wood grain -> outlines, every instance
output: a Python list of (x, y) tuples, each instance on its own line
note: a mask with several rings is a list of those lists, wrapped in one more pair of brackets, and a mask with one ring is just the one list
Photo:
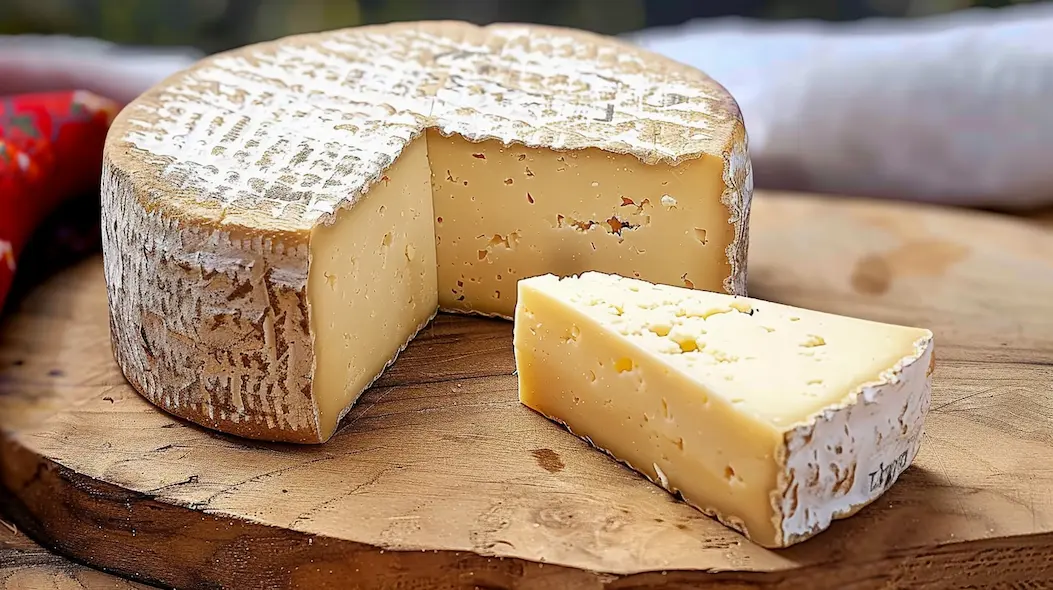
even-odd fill
[(750, 285), (753, 296), (850, 315), (931, 327), (938, 339), (933, 410), (919, 459), (880, 501), (803, 545), (781, 551), (763, 550), (679, 502), (517, 403), (508, 322), (440, 315), (353, 410), (332, 442), (312, 448), (242, 441), (184, 423), (151, 407), (129, 388), (111, 358), (100, 262), (94, 259), (54, 278), (25, 300), (0, 330), (0, 475), (5, 499), (18, 526), (51, 549), (140, 581), (182, 588), (387, 588), (623, 588), (884, 587), (939, 588), (1053, 583), (1053, 314), (1053, 234), (1036, 224), (995, 215), (899, 204), (768, 194), (758, 196), (751, 225)]
[(8, 523), (0, 520), (0, 590), (31, 590), (35, 589), (66, 590), (146, 590), (149, 586), (123, 579), (71, 561), (42, 547)]

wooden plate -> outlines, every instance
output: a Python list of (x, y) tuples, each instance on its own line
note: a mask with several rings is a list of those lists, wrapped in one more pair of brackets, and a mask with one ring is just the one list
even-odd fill
[(41, 542), (68, 556), (137, 580), (182, 588), (656, 588), (790, 585), (803, 588), (880, 586), (941, 587), (1053, 579), (1053, 234), (1035, 224), (993, 215), (888, 203), (759, 194), (751, 223), (750, 288), (753, 296), (845, 314), (929, 327), (937, 334), (933, 412), (919, 459), (880, 501), (803, 545), (781, 551), (764, 550), (695, 511), (517, 403), (509, 322), (441, 315), (350, 413), (337, 437), (323, 446), (301, 447), (243, 441), (196, 427), (156, 410), (130, 389), (111, 358), (101, 261), (96, 258), (61, 274), (27, 297), (0, 329), (0, 474), (4, 497), (17, 524)]

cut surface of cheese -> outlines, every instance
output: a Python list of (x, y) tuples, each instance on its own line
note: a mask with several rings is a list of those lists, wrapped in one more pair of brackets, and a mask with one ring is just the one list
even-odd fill
[(107, 140), (103, 179), (103, 240), (115, 357), (130, 382), (149, 400), (176, 415), (229, 433), (268, 440), (321, 443), (332, 435), (341, 416), (438, 309), (512, 318), (519, 279), (545, 273), (567, 275), (592, 269), (707, 290), (744, 294), (752, 177), (744, 125), (733, 97), (705, 74), (615, 40), (583, 32), (539, 26), (427, 22), (373, 26), (286, 38), (209, 57), (145, 93), (120, 113)]
[(520, 402), (557, 422), (696, 507), (766, 547), (786, 547), (826, 529), (834, 519), (847, 517), (879, 497), (915, 459), (930, 403), (934, 336), (927, 330), (861, 320), (746, 298), (653, 283), (590, 271), (576, 277), (537, 276), (519, 282), (514, 339)]
[(546, 273), (571, 274), (587, 269), (643, 278), (656, 282), (719, 289), (732, 271), (726, 248), (735, 242), (733, 225), (727, 223), (727, 209), (720, 199), (724, 186), (719, 158), (704, 157), (675, 166), (647, 165), (634, 156), (592, 148), (570, 151), (505, 146), (495, 140), (473, 143), (459, 137), (444, 138), (434, 130), (427, 135), (434, 179), (439, 298), (442, 309), (508, 317), (514, 314), (517, 280)]
[(316, 227), (312, 236), (312, 259), (308, 279), (312, 330), (315, 341), (316, 365), (312, 381), (317, 403), (320, 428), (327, 433), (335, 429), (343, 411), (373, 382), (407, 343), (434, 315), (437, 305), (434, 227), (432, 218), (431, 191), (426, 147), (423, 142), (412, 143), (379, 183), (352, 209), (339, 210), (334, 224)]

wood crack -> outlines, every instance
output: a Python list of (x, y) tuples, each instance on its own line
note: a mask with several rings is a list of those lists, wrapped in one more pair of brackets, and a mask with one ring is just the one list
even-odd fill
[(372, 486), (378, 482), (381, 477), (387, 473), (390, 469), (381, 469), (368, 480), (351, 488), (303, 513), (302, 513), (292, 520), (288, 526), (295, 529), (315, 515), (324, 510), (328, 507), (340, 501), (350, 497)]

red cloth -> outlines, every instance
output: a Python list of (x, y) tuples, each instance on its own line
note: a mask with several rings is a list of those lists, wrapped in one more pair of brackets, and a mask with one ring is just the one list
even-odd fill
[(120, 107), (117, 103), (86, 92), (73, 91), (18, 95), (0, 98), (0, 308), (9, 291), (20, 255), (33, 232), (66, 200), (74, 196), (97, 191), (100, 178), (102, 153), (106, 134)]

